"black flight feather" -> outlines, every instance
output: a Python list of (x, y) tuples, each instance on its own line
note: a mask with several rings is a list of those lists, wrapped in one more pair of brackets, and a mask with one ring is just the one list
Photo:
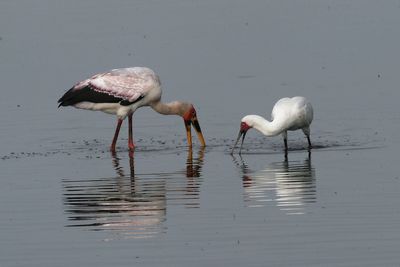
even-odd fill
[(77, 90), (72, 88), (65, 93), (58, 101), (59, 105), (58, 107), (63, 106), (67, 106), (74, 105), (81, 102), (102, 103), (119, 103), (124, 106), (130, 105), (140, 100), (144, 97), (142, 94), (139, 98), (132, 102), (128, 100), (118, 97), (113, 96), (106, 93), (96, 91), (92, 89), (88, 86)]

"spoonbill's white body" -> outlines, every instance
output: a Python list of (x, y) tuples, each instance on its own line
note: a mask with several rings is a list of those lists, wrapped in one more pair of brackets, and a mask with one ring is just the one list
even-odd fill
[(135, 110), (143, 106), (149, 106), (157, 112), (166, 115), (180, 115), (184, 120), (187, 134), (188, 144), (192, 146), (191, 131), (191, 124), (195, 129), (202, 145), (206, 146), (197, 117), (195, 109), (191, 103), (177, 101), (166, 103), (161, 103), (161, 84), (159, 78), (151, 69), (143, 67), (133, 67), (129, 68), (114, 69), (104, 73), (97, 74), (76, 84), (69, 90), (58, 100), (59, 106), (72, 106), (82, 109), (98, 111), (116, 115), (118, 119), (118, 121), (110, 151), (115, 151), (116, 143), (121, 125), (123, 120), (128, 116), (129, 122), (129, 131), (128, 146), (131, 152), (134, 148), (132, 129), (132, 116)]
[(239, 154), (240, 153), (246, 133), (250, 128), (254, 128), (266, 136), (274, 136), (282, 134), (284, 140), (285, 150), (286, 152), (288, 148), (287, 141), (287, 131), (293, 131), (301, 129), (307, 137), (309, 147), (311, 150), (310, 131), (310, 125), (313, 119), (313, 110), (312, 105), (308, 102), (306, 98), (299, 96), (289, 98), (283, 98), (277, 101), (273, 108), (271, 116), (271, 122), (262, 117), (257, 115), (248, 115), (242, 118), (239, 134), (235, 144), (232, 150), (232, 153), (242, 135), (242, 141)]

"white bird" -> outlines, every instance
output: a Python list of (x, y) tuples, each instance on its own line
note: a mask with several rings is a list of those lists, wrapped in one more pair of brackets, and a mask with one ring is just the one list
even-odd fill
[(161, 103), (161, 84), (159, 78), (151, 69), (143, 67), (133, 67), (129, 68), (114, 69), (108, 72), (96, 74), (90, 78), (77, 83), (58, 100), (59, 106), (72, 106), (82, 109), (98, 111), (116, 115), (118, 120), (114, 136), (110, 150), (115, 152), (116, 143), (122, 122), (127, 116), (129, 123), (129, 131), (128, 146), (131, 152), (135, 146), (133, 141), (132, 126), (132, 116), (135, 110), (143, 106), (149, 106), (157, 112), (164, 115), (180, 115), (184, 120), (186, 129), (188, 145), (192, 147), (191, 128), (191, 124), (196, 131), (201, 145), (205, 147), (205, 143), (197, 117), (196, 111), (191, 103), (177, 101), (166, 103)]
[(300, 129), (303, 131), (307, 138), (309, 147), (310, 150), (312, 147), (310, 139), (310, 125), (313, 119), (313, 110), (312, 105), (308, 102), (306, 98), (299, 96), (289, 98), (283, 98), (277, 101), (273, 108), (271, 116), (271, 122), (260, 116), (256, 115), (248, 115), (242, 118), (238, 137), (234, 145), (231, 154), (233, 152), (241, 136), (242, 136), (242, 141), (239, 152), (240, 154), (244, 139), (247, 132), (250, 128), (254, 128), (266, 136), (274, 136), (282, 134), (284, 140), (285, 152), (288, 150), (287, 139), (287, 131), (292, 131)]

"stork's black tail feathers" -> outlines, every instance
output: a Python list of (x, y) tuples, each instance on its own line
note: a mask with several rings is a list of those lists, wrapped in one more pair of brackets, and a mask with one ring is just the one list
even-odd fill
[(59, 104), (58, 107), (59, 108), (61, 106), (67, 106), (71, 105), (71, 99), (73, 99), (75, 94), (73, 91), (74, 88), (72, 88), (66, 92), (57, 102)]
[(88, 86), (87, 86), (80, 89), (72, 88), (65, 93), (58, 101), (59, 104), (58, 107), (63, 106), (69, 106), (74, 105), (80, 102), (104, 103), (118, 103), (125, 100), (121, 98), (112, 96), (106, 93), (98, 92), (92, 89)]

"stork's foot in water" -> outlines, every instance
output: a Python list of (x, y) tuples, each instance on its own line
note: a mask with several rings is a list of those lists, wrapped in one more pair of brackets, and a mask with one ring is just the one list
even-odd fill
[(129, 151), (133, 152), (135, 147), (133, 140), (133, 133), (132, 126), (133, 128), (132, 124), (133, 126), (132, 117), (132, 113), (128, 115), (128, 131), (129, 129), (128, 136), (128, 145)]
[(134, 152), (135, 148), (135, 146), (133, 142), (131, 143), (132, 142), (128, 142), (128, 147), (130, 152)]
[(110, 149), (111, 152), (115, 152), (116, 150), (116, 144), (120, 130), (123, 120), (122, 119), (118, 119), (117, 125), (116, 128), (113, 139)]

